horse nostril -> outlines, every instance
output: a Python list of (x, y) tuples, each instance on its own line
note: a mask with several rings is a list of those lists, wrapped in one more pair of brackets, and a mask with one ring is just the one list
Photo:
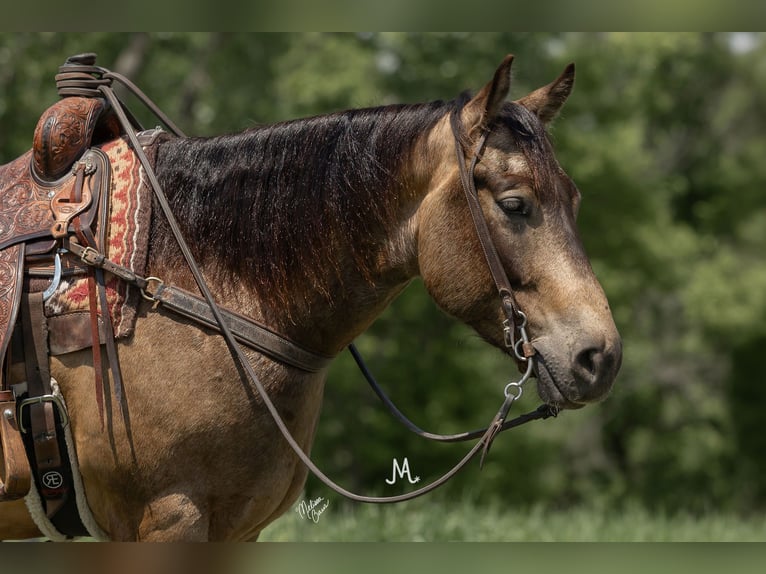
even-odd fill
[(621, 346), (595, 343), (583, 347), (576, 355), (573, 368), (573, 373), (581, 394), (580, 399), (586, 401), (599, 400), (610, 389), (621, 361)]
[(576, 369), (590, 381), (588, 382), (594, 382), (599, 376), (599, 372), (604, 362), (604, 356), (603, 349), (595, 347), (589, 347), (580, 351), (576, 357), (575, 362)]

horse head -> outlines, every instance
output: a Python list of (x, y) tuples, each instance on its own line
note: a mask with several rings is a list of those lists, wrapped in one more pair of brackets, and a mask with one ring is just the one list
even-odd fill
[[(505, 58), (491, 81), (460, 109), (462, 161), (468, 162), (478, 153), (473, 180), (491, 239), (520, 309), (528, 319), (528, 332), (536, 353), (535, 366), (539, 395), (546, 403), (562, 408), (577, 408), (604, 398), (611, 388), (621, 363), (621, 340), (613, 320), (608, 302), (587, 258), (575, 224), (582, 194), (556, 160), (546, 129), (569, 96), (574, 82), (574, 65), (570, 65), (555, 81), (515, 101), (508, 101), (512, 56)], [(429, 292), (440, 307), (474, 328), (483, 338), (512, 355), (505, 341), (503, 327), (504, 313), (467, 205), (456, 159), (454, 140), (445, 121), (431, 133), (429, 145), (443, 148), (444, 168), (435, 170), (428, 193), (417, 213), (417, 236), (419, 271)]]

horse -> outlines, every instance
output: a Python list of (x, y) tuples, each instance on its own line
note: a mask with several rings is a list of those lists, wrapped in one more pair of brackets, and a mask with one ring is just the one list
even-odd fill
[[(571, 63), (556, 80), (516, 100), (510, 101), (512, 56), (507, 56), (476, 95), (465, 94), (452, 100), (359, 109), (253, 127), (239, 133), (209, 137), (169, 138), (159, 145), (155, 170), (187, 242), (219, 305), (261, 323), (314, 354), (333, 358), (359, 336), (413, 279), (419, 276), (432, 299), (445, 312), (473, 328), (486, 342), (513, 356), (505, 340), (502, 306), (463, 192), (455, 145), (467, 163), (484, 137), (473, 175), (482, 215), (518, 305), (528, 320), (529, 341), (536, 356), (534, 372), (541, 401), (557, 409), (576, 409), (603, 399), (610, 391), (621, 364), (622, 343), (605, 296), (586, 255), (575, 224), (582, 194), (556, 160), (547, 129), (573, 90), (575, 71)], [(260, 395), (245, 383), (218, 332), (147, 301), (140, 302), (134, 335), (118, 342), (125, 413), (120, 413), (113, 383), (105, 398), (107, 424), (103, 428), (92, 389), (93, 355), (86, 350), (50, 358), (50, 370), (65, 397), (87, 502), (97, 525), (108, 539), (120, 541), (248, 541), (291, 508), (301, 493), (308, 471), (275, 427)], [(244, 353), (297, 443), (308, 453), (316, 431), (328, 368), (309, 372), (248, 348)], [(196, 289), (194, 279), (159, 209), (153, 209), (148, 256), (149, 275), (188, 290)], [(0, 509), (0, 538), (40, 536), (21, 502), (7, 502)], [(454, 135), (450, 117), (457, 117), (460, 133)]]

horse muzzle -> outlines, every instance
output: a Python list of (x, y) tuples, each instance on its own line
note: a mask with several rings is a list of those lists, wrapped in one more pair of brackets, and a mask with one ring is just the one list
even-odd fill
[(622, 360), (622, 344), (619, 336), (608, 338), (604, 337), (588, 340), (579, 340), (571, 345), (561, 344), (547, 338), (532, 341), (537, 352), (536, 359), (536, 373), (538, 381), (538, 394), (545, 403), (562, 408), (577, 409), (589, 404), (603, 400), (611, 391)]

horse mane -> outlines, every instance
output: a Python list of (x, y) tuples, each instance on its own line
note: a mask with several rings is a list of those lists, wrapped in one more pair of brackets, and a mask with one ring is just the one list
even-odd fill
[[(371, 230), (387, 230), (397, 222), (396, 199), (391, 192), (408, 186), (402, 166), (410, 158), (416, 143), (450, 108), (451, 103), (434, 102), (427, 104), (399, 105), (353, 110), (251, 128), (240, 133), (204, 138), (175, 139), (162, 144), (158, 152), (156, 171), (192, 251), (201, 263), (215, 265), (216, 270), (249, 282), (264, 300), (284, 307), (286, 295), (304, 285), (330, 298), (329, 275), (340, 281), (342, 263), (332, 253), (342, 244), (368, 281), (377, 254), (370, 244), (376, 235)], [(151, 249), (166, 257), (175, 252), (174, 243), (162, 216), (155, 217)]]
[[(322, 294), (329, 302), (333, 289), (343, 284), (337, 246), (344, 246), (365, 280), (372, 282), (371, 273), (379, 254), (374, 245), (378, 230), (386, 233), (398, 223), (397, 198), (409, 185), (403, 165), (411, 158), (417, 143), (445, 114), (462, 109), (469, 96), (464, 94), (454, 101), (364, 108), (250, 128), (240, 133), (203, 138), (178, 138), (163, 143), (158, 152), (156, 170), (183, 233), (197, 260), (230, 278), (248, 282), (269, 307), (287, 309), (289, 297), (308, 289)], [(555, 161), (544, 127), (531, 112), (516, 104), (507, 104), (497, 120), (507, 124), (530, 164), (538, 191), (551, 189), (549, 178)], [(163, 216), (155, 216), (151, 241), (153, 255), (181, 260)]]

